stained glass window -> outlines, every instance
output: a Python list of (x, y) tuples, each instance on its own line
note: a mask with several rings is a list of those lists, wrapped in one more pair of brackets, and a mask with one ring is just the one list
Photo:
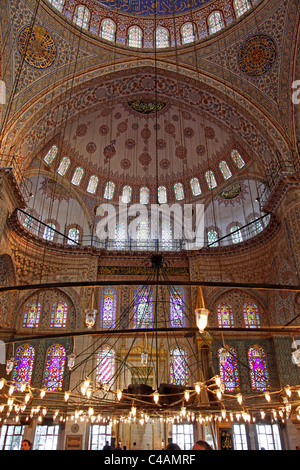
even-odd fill
[(267, 368), (266, 358), (264, 350), (260, 346), (255, 345), (248, 350), (248, 358), (250, 370), (251, 384), (253, 390), (261, 391), (265, 391), (270, 385), (269, 380), (269, 374)]
[(223, 348), (220, 349), (218, 353), (220, 377), (224, 385), (227, 392), (235, 392), (239, 390), (239, 377), (238, 373), (236, 353), (235, 349), (229, 346), (225, 346), (228, 352), (225, 359), (222, 353)]
[(173, 347), (170, 351), (170, 383), (174, 385), (187, 385), (188, 381), (188, 363), (187, 359), (188, 355), (186, 349), (182, 347)]
[(225, 180), (229, 179), (232, 175), (232, 174), (230, 170), (226, 161), (221, 161), (219, 165), (220, 170)]
[(110, 384), (111, 386), (115, 373), (115, 351), (109, 346), (103, 346), (97, 355), (96, 379), (96, 383), (100, 385), (101, 384)]
[(201, 189), (200, 184), (198, 178), (192, 178), (190, 181), (190, 183), (192, 191), (193, 196), (197, 196), (201, 194)]
[(52, 306), (50, 320), (50, 327), (60, 328), (66, 326), (68, 309), (67, 303), (64, 301), (56, 301)]
[(72, 178), (71, 183), (77, 186), (79, 186), (80, 183), (84, 173), (84, 171), (81, 167), (77, 167), (75, 171)]
[(233, 317), (233, 313), (231, 305), (227, 303), (220, 303), (217, 308), (218, 316), (218, 324), (220, 328), (232, 328), (234, 325)]
[(234, 0), (233, 5), (234, 5), (234, 9), (237, 17), (239, 17), (245, 13), (251, 8), (251, 4), (249, 0)]
[(136, 238), (138, 243), (137, 248), (140, 250), (144, 249), (148, 249), (149, 245), (150, 235), (150, 223), (148, 219), (148, 217), (142, 217), (137, 227), (137, 229)]
[(81, 28), (88, 29), (90, 18), (90, 13), (87, 7), (83, 5), (80, 5), (76, 7), (75, 14), (73, 20), (77, 26), (79, 26)]
[(66, 0), (49, 0), (50, 4), (52, 4), (58, 11), (62, 12), (65, 1)]
[(156, 47), (159, 48), (164, 48), (169, 47), (169, 33), (167, 29), (163, 27), (159, 26), (159, 28), (158, 26), (155, 33), (156, 43)]
[(23, 321), (23, 327), (35, 328), (38, 327), (40, 318), (41, 310), (41, 306), (40, 302), (34, 301), (30, 301), (26, 304), (25, 309), (25, 311)]
[(129, 186), (127, 185), (123, 187), (122, 196), (122, 200), (121, 198), (122, 203), (130, 203), (131, 198), (132, 188)]
[(64, 347), (58, 344), (55, 344), (48, 349), (46, 357), (45, 373), (44, 376), (43, 387), (47, 388), (48, 391), (61, 391), (62, 389), (64, 371), (65, 365), (66, 355), (66, 351)]
[(207, 235), (208, 237), (208, 246), (210, 247), (214, 247), (218, 246), (218, 234), (216, 230), (209, 230)]
[(178, 328), (186, 326), (186, 315), (185, 296), (184, 289), (180, 287), (176, 287), (171, 290), (170, 296), (170, 324), (171, 328)]
[(142, 29), (137, 26), (133, 26), (129, 28), (128, 33), (128, 45), (131, 47), (141, 48), (142, 46)]
[(61, 162), (57, 171), (61, 176), (64, 176), (70, 164), (70, 159), (68, 157), (64, 157)]
[(248, 328), (259, 328), (260, 324), (259, 313), (257, 305), (252, 302), (246, 302), (243, 307), (244, 317), (245, 327)]
[(193, 42), (195, 39), (194, 28), (193, 24), (189, 22), (190, 23), (186, 23), (182, 26), (181, 33), (182, 44), (185, 44)]
[(87, 193), (88, 192), (92, 194), (95, 194), (97, 189), (98, 183), (99, 180), (97, 176), (94, 175), (90, 177), (87, 189)]
[(110, 181), (108, 182), (107, 182), (104, 193), (104, 198), (110, 200), (113, 198), (115, 187), (115, 183), (111, 181)]
[(221, 30), (225, 26), (224, 23), (223, 17), (221, 12), (217, 11), (213, 11), (209, 16), (207, 22), (208, 20), (209, 32), (211, 34), (213, 34)]
[(133, 296), (133, 329), (146, 328), (153, 328), (154, 315), (153, 298), (153, 293), (152, 288), (148, 287), (139, 286), (135, 288)]
[(238, 225), (234, 226), (233, 225), (230, 229), (231, 236), (233, 244), (234, 243), (239, 243), (243, 241), (242, 233), (241, 232)]
[(34, 362), (35, 352), (34, 348), (27, 344), (22, 346), (17, 349), (12, 378), (13, 383), (16, 389), (19, 390), (22, 384), (29, 386), (31, 382), (33, 365)]
[(70, 245), (73, 245), (78, 244), (79, 240), (79, 236), (80, 234), (78, 229), (74, 227), (72, 228), (70, 228), (68, 232), (68, 242), (66, 242)]
[(140, 190), (140, 204), (148, 204), (149, 202), (150, 196), (150, 192), (148, 188), (146, 187), (142, 187)]
[(115, 36), (116, 26), (114, 22), (110, 19), (107, 18), (103, 20), (101, 24), (101, 37), (106, 40), (113, 42), (115, 41)]
[(183, 185), (181, 183), (177, 182), (176, 184), (175, 182), (174, 188), (175, 196), (176, 200), (183, 200), (184, 198), (184, 194)]
[(237, 150), (233, 150), (231, 153), (231, 155), (232, 159), (238, 168), (241, 169), (245, 164), (245, 163), (239, 152)]
[(169, 222), (169, 221), (163, 218), (161, 228), (161, 248), (164, 250), (172, 249), (173, 245), (172, 230), (172, 226)]
[(205, 176), (209, 189), (212, 189), (216, 187), (217, 185), (217, 183), (214, 175), (212, 171), (210, 170), (205, 173)]
[(44, 161), (49, 165), (50, 165), (56, 156), (58, 151), (58, 147), (54, 145), (55, 146), (52, 146), (50, 150), (49, 150), (44, 158)]
[(158, 189), (158, 200), (159, 204), (162, 204), (167, 203), (167, 191), (165, 186), (160, 186)]
[(100, 307), (100, 328), (114, 328), (116, 319), (116, 308), (117, 298), (116, 289), (112, 287), (107, 287), (102, 290), (101, 294)]
[(249, 226), (250, 232), (251, 234), (256, 235), (263, 231), (263, 225), (260, 219), (258, 221), (256, 217), (252, 217), (249, 222), (251, 225)]
[(48, 223), (44, 230), (43, 237), (43, 238), (48, 241), (53, 241), (55, 235), (55, 231), (56, 227), (54, 223)]

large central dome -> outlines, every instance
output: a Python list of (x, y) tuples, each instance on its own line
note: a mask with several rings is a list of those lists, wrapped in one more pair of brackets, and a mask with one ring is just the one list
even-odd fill
[(144, 16), (151, 16), (153, 15), (162, 16), (174, 14), (181, 14), (191, 10), (191, 8), (198, 8), (209, 2), (211, 0), (191, 0), (187, 1), (183, 0), (158, 0), (154, 1), (150, 0), (108, 0), (100, 2), (101, 6), (108, 7), (111, 9), (115, 9), (119, 12)]

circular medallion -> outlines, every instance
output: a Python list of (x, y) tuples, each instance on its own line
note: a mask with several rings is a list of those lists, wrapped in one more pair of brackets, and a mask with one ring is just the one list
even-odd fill
[(266, 35), (262, 34), (258, 34), (253, 36), (246, 41), (243, 45), (239, 51), (238, 56), (238, 63), (241, 70), (246, 74), (252, 76), (257, 76), (261, 75), (265, 73), (271, 68), (274, 63), (276, 59), (276, 47), (275, 43), (272, 38)]
[(43, 28), (37, 26), (33, 26), (32, 28), (28, 26), (22, 30), (19, 36), (18, 40), (18, 44), (19, 50), (22, 55), (27, 63), (32, 66), (39, 69), (44, 69), (52, 65), (55, 60), (57, 52), (56, 46), (52, 38), (48, 32)]

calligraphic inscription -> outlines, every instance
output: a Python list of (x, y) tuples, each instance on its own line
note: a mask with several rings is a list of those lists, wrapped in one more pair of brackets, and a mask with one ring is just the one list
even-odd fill
[(262, 34), (258, 34), (251, 37), (245, 42), (239, 51), (238, 56), (238, 63), (241, 70), (246, 74), (252, 76), (258, 76), (263, 74), (270, 70), (276, 59), (276, 47), (275, 43), (273, 39), (267, 35)]
[(211, 0), (177, 0), (175, 3), (174, 0), (157, 0), (154, 2), (151, 0), (108, 0), (104, 1), (101, 1), (101, 5), (103, 5), (110, 8), (114, 8), (120, 12), (144, 16), (158, 15), (157, 16), (169, 15), (173, 13), (179, 14), (188, 11), (192, 8), (195, 9), (200, 7), (209, 2)]
[(224, 199), (233, 199), (237, 197), (241, 192), (241, 187), (240, 183), (234, 183), (232, 187), (228, 190), (225, 190), (220, 193), (219, 192), (219, 197), (223, 198)]
[(23, 29), (19, 35), (18, 42), (19, 50), (27, 63), (32, 66), (39, 69), (44, 69), (52, 65), (55, 60), (57, 52), (56, 46), (51, 36), (44, 28), (35, 25), (32, 27), (29, 26)]
[(165, 107), (166, 103), (162, 102), (154, 101), (147, 102), (142, 100), (133, 100), (135, 101), (128, 102), (129, 106), (136, 111), (142, 114), (150, 114), (155, 113), (161, 110)]

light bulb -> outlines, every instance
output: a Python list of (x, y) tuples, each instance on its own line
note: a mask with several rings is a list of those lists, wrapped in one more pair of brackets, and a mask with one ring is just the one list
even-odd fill
[(154, 392), (153, 397), (155, 403), (157, 404), (159, 401), (159, 394), (156, 390), (156, 392)]
[(117, 399), (120, 401), (122, 397), (122, 392), (123, 391), (119, 390), (117, 392)]
[(201, 390), (201, 383), (196, 383), (195, 386), (195, 390), (197, 394), (200, 394)]
[(44, 389), (40, 391), (40, 398), (44, 398), (44, 397), (46, 393), (46, 392)]
[(12, 384), (9, 388), (8, 393), (10, 395), (12, 395), (14, 391), (15, 388)]
[(184, 393), (184, 397), (186, 401), (188, 401), (190, 396), (190, 393), (187, 389)]
[(136, 407), (132, 406), (131, 410), (131, 414), (133, 417), (136, 416)]
[(1, 378), (0, 381), (0, 390), (4, 387), (5, 383), (5, 379), (3, 378)]
[(239, 394), (241, 393), (237, 394), (236, 398), (237, 396), (237, 399), (238, 403), (241, 404), (243, 400), (243, 398), (241, 394)]
[(287, 396), (291, 397), (291, 395), (292, 393), (289, 385), (288, 384), (285, 388), (285, 392), (287, 395)]
[(270, 402), (271, 398), (270, 394), (267, 392), (265, 392), (264, 397), (265, 395), (265, 399), (269, 402)]
[(209, 310), (208, 310), (204, 308), (197, 308), (195, 311), (196, 324), (198, 328), (200, 333), (203, 333), (205, 329), (207, 326), (208, 320)]
[(64, 400), (67, 401), (68, 401), (68, 400), (70, 396), (70, 391), (66, 391), (64, 395)]

